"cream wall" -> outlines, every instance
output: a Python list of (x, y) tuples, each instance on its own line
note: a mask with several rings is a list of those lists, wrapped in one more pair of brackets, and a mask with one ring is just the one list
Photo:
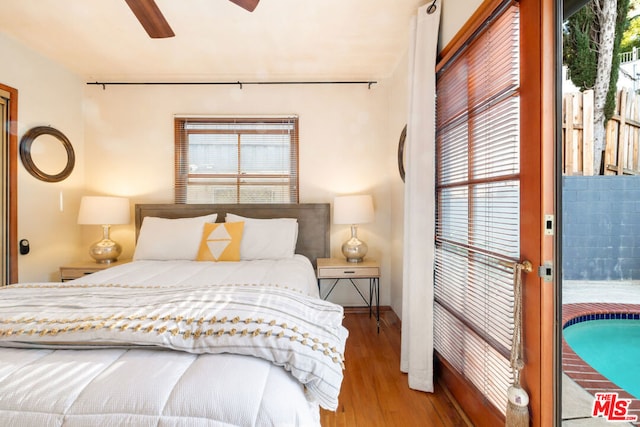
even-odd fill
[[(336, 195), (359, 193), (373, 194), (375, 208), (375, 223), (359, 226), (359, 237), (369, 244), (369, 257), (380, 260), (382, 265), (381, 290), (381, 304), (388, 305), (390, 301), (391, 251), (391, 181), (397, 173), (389, 159), (393, 150), (388, 137), (388, 109), (389, 89), (387, 83), (383, 81), (369, 88), (365, 85), (274, 85), (214, 86), (210, 85), (128, 86), (90, 86), (85, 89), (86, 171), (87, 193), (119, 195), (131, 197), (132, 202), (173, 202), (174, 146), (173, 118), (175, 114), (254, 115), (297, 114), (299, 118), (300, 144), (300, 202), (332, 202)], [(331, 294), (331, 300), (346, 305), (363, 305), (359, 296), (345, 282)], [(112, 228), (114, 239), (124, 243), (124, 256), (131, 256), (134, 246), (132, 225)], [(332, 256), (340, 257), (340, 246), (349, 236), (348, 226), (334, 225), (331, 231)], [(91, 241), (84, 232), (87, 246)]]
[[(19, 256), (18, 281), (40, 281), (59, 280), (58, 269), (60, 264), (78, 258), (80, 235), (75, 220), (80, 192), (84, 184), (84, 168), (82, 160), (84, 156), (82, 102), (84, 85), (78, 77), (57, 64), (0, 34), (0, 50), (4, 59), (0, 68), (0, 82), (18, 90), (18, 139), (28, 130), (35, 126), (49, 125), (56, 128), (66, 135), (73, 145), (78, 160), (70, 178), (58, 183), (46, 183), (29, 175), (18, 158), (18, 239), (29, 239), (31, 250), (29, 254)], [(40, 137), (33, 142), (34, 158), (37, 150)], [(62, 211), (59, 203), (62, 193)]]
[(453, 38), (469, 19), (484, 2), (489, 2), (493, 0), (441, 0), (442, 5), (439, 40), (439, 51), (443, 49)]

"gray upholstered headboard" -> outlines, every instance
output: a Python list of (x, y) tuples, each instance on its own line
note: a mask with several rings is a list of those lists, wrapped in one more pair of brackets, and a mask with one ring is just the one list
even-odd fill
[(217, 222), (224, 222), (225, 214), (230, 213), (253, 218), (297, 218), (299, 226), (296, 253), (307, 256), (315, 267), (317, 258), (325, 258), (330, 256), (329, 236), (330, 230), (330, 207), (328, 203), (316, 203), (312, 204), (135, 204), (135, 216), (136, 238), (137, 239), (143, 218), (147, 216), (166, 218), (176, 218), (193, 217), (217, 213)]

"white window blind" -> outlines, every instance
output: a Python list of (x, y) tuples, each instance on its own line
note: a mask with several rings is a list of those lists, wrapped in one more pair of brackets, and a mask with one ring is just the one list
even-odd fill
[(176, 146), (176, 166), (175, 195), (176, 203), (298, 203), (298, 117), (270, 118), (175, 118)]
[(435, 347), (440, 356), (504, 415), (506, 392), (513, 379), (509, 361), (513, 329), (513, 270), (500, 262), (519, 260), (520, 201), (519, 14), (517, 2), (505, 2), (439, 72), (437, 78), (437, 197), (435, 281)]

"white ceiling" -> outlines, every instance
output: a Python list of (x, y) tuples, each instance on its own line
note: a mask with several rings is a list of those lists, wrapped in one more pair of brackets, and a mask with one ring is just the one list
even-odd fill
[(375, 80), (389, 76), (408, 47), (408, 30), (411, 17), (425, 0), (261, 0), (253, 14), (226, 0), (155, 0), (177, 36), (167, 39), (150, 39), (123, 0), (0, 0), (0, 31), (23, 44), (58, 62), (88, 81), (215, 81), (346, 80)]

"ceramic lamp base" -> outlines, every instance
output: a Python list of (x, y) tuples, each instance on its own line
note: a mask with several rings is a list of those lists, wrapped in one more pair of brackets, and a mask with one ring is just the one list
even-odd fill
[(98, 263), (108, 263), (115, 262), (122, 252), (122, 248), (120, 244), (110, 239), (109, 233), (110, 229), (110, 225), (103, 225), (103, 239), (95, 243), (90, 247), (89, 252), (90, 256)]
[(354, 262), (352, 263), (362, 262), (364, 258), (368, 251), (368, 247), (366, 243), (358, 239), (357, 234), (357, 226), (353, 225), (351, 227), (351, 238), (342, 245), (342, 252), (348, 262)]
[(122, 248), (120, 244), (109, 239), (103, 239), (100, 241), (95, 243), (90, 247), (89, 252), (90, 256), (95, 259), (97, 263), (109, 263), (117, 261), (118, 258), (122, 252)]

